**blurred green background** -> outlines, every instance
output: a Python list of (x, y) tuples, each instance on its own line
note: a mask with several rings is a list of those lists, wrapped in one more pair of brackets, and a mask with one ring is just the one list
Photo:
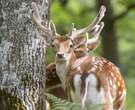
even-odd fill
[[(100, 46), (93, 52), (89, 54), (91, 54), (105, 57), (117, 65), (121, 70), (125, 79), (127, 87), (127, 101), (126, 106), (127, 110), (135, 110), (135, 100), (134, 102), (135, 94), (135, 88), (134, 90), (135, 84), (135, 71), (134, 73), (135, 67), (135, 16), (135, 1), (133, 0), (53, 0), (52, 2), (51, 9), (51, 13), (50, 20), (51, 18), (54, 22), (56, 26), (57, 30), (58, 33), (62, 34), (66, 34), (68, 31), (72, 22), (75, 23), (76, 28), (78, 29), (86, 26), (91, 23), (94, 18), (96, 15), (101, 5), (106, 5), (107, 9), (106, 15), (104, 19), (105, 25), (104, 29), (102, 32), (101, 38), (101, 42)], [(54, 61), (54, 55), (51, 49), (52, 48), (48, 49), (48, 63)]]

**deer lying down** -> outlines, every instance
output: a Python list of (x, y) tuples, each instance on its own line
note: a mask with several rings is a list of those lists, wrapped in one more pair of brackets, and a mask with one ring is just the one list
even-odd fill
[[(37, 9), (36, 4), (33, 4), (34, 9), (36, 9), (33, 14), (33, 18), (36, 24), (38, 25), (42, 32), (44, 32), (46, 36), (50, 37), (48, 36), (54, 37), (53, 42), (52, 40), (52, 45), (56, 54), (55, 62), (56, 64), (56, 72), (62, 83), (63, 87), (67, 93), (69, 98), (71, 98), (72, 101), (77, 102), (81, 102), (82, 104), (82, 108), (86, 108), (90, 106), (101, 104), (103, 104), (103, 107), (99, 109), (102, 110), (121, 110), (123, 107), (125, 101), (126, 93), (125, 84), (123, 79), (119, 70), (114, 64), (107, 60), (103, 58), (99, 57), (94, 57), (85, 55), (79, 58), (77, 58), (77, 56), (75, 52), (75, 49), (79, 46), (83, 45), (85, 48), (84, 47), (84, 52), (89, 49), (90, 46), (92, 51), (93, 50), (95, 49), (97, 45), (99, 33), (100, 33), (104, 25), (104, 23), (100, 21), (104, 15), (105, 10), (105, 6), (102, 6), (98, 15), (92, 24), (91, 23), (88, 27), (78, 30), (72, 30), (69, 35), (64, 36), (57, 34), (55, 29), (54, 24), (51, 23), (50, 26), (52, 28), (48, 28), (44, 26), (43, 27), (40, 17), (38, 13), (37, 15)], [(96, 36), (94, 38), (90, 39), (83, 37), (81, 38), (84, 38), (83, 42), (78, 45), (77, 42), (81, 35), (82, 36), (83, 36), (89, 32), (93, 32), (93, 29)]]

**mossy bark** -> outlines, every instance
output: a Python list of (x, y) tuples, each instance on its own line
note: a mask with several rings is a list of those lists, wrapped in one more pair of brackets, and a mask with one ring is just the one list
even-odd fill
[[(0, 0), (0, 110), (45, 110), (45, 104), (44, 93), (45, 89), (46, 57), (46, 42), (44, 38), (40, 36), (33, 23), (31, 18), (32, 12), (31, 6), (32, 0)], [(44, 19), (48, 20), (49, 4), (48, 0), (34, 0), (38, 5), (40, 12), (43, 16)]]

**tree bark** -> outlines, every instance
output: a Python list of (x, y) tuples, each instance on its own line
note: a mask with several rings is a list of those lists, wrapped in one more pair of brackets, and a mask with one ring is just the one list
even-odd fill
[[(44, 96), (45, 86), (46, 61), (46, 41), (40, 35), (36, 29), (36, 27), (34, 26), (31, 18), (32, 12), (31, 6), (32, 0), (0, 0), (0, 110), (45, 110), (45, 100)], [(44, 19), (48, 20), (49, 8), (49, 2), (46, 0), (35, 0), (36, 4), (37, 3), (41, 13), (42, 14)]]
[(119, 65), (119, 57), (118, 52), (117, 39), (115, 27), (115, 25), (113, 21), (114, 15), (113, 16), (113, 11), (111, 5), (111, 1), (109, 0), (97, 0), (97, 4), (98, 8), (99, 9), (101, 5), (105, 5), (107, 10), (105, 14), (104, 20), (105, 24), (102, 36), (104, 37), (102, 37), (103, 51), (103, 57), (107, 58), (108, 59), (117, 65)]

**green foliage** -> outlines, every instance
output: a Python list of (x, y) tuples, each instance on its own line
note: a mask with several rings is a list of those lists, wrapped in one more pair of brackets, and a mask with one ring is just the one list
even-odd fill
[[(64, 100), (60, 98), (58, 98), (53, 95), (46, 93), (45, 92), (46, 100), (49, 102), (51, 110), (82, 110), (81, 104), (79, 103), (70, 102), (66, 100)], [(89, 106), (88, 108), (82, 109), (85, 110), (96, 110), (103, 107), (103, 104), (101, 104), (97, 105)]]
[(135, 88), (134, 90), (135, 84), (135, 78), (129, 78), (126, 80), (127, 94), (126, 106), (126, 110), (135, 110), (135, 100), (134, 102), (135, 94)]
[(81, 107), (79, 103), (72, 103), (68, 101), (64, 100), (61, 99), (54, 96), (50, 94), (45, 93), (47, 94), (45, 94), (47, 100), (50, 104), (51, 110), (80, 110)]

